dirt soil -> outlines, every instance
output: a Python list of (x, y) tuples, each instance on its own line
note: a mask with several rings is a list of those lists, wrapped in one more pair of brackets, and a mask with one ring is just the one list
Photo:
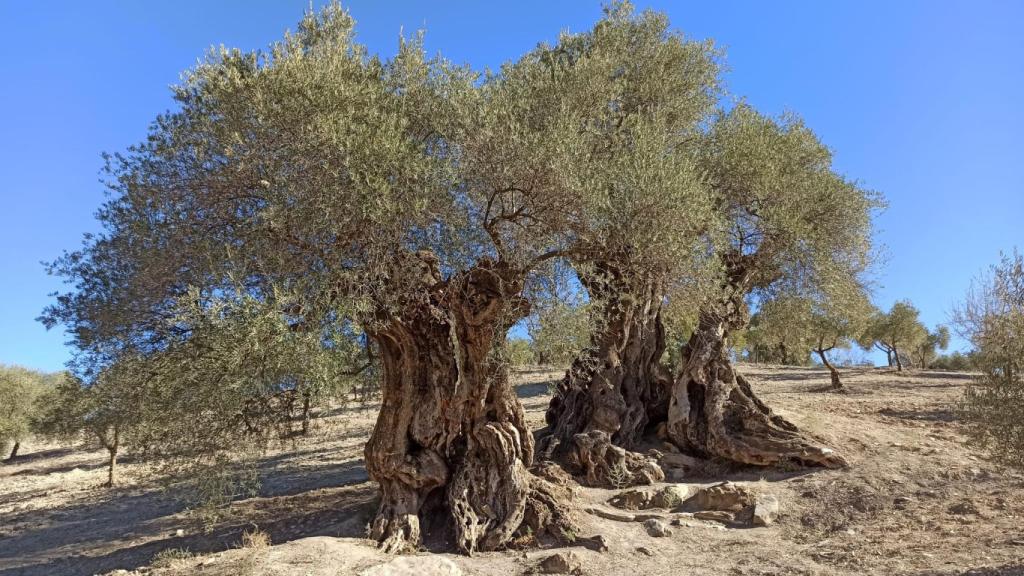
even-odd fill
[[(782, 514), (772, 526), (754, 528), (728, 527), (710, 520), (687, 520), (667, 537), (650, 537), (641, 522), (609, 520), (584, 511), (587, 506), (602, 506), (616, 491), (585, 488), (578, 492), (580, 537), (603, 535), (610, 550), (601, 553), (579, 546), (562, 549), (484, 553), (469, 557), (434, 550), (407, 560), (424, 574), (433, 561), (475, 576), (508, 576), (534, 573), (540, 561), (554, 552), (574, 551), (586, 575), (826, 575), (831, 574), (1024, 576), (1024, 475), (999, 468), (966, 448), (954, 407), (970, 376), (932, 371), (895, 372), (887, 369), (848, 369), (844, 373), (848, 394), (827, 393), (828, 372), (818, 369), (742, 365), (763, 401), (846, 456), (852, 467), (841, 471), (773, 470), (712, 466), (680, 481), (701, 486), (728, 480), (779, 499)], [(271, 452), (258, 464), (263, 482), (258, 496), (233, 502), (225, 519), (205, 528), (178, 500), (151, 481), (132, 474), (142, 467), (129, 461), (121, 467), (127, 477), (121, 488), (105, 489), (104, 451), (24, 444), (24, 457), (0, 468), (0, 576), (147, 573), (157, 575), (353, 575), (392, 560), (363, 539), (366, 525), (375, 510), (376, 487), (368, 480), (360, 453), (376, 414), (373, 406), (338, 409), (318, 417), (312, 434)], [(541, 428), (550, 388), (561, 372), (541, 368), (519, 371), (516, 386), (532, 427)], [(252, 539), (243, 546), (243, 533), (259, 531), (270, 540)]]

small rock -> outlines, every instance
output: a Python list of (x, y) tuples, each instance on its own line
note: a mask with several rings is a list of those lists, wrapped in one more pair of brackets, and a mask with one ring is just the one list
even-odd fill
[(595, 536), (584, 538), (577, 538), (575, 543), (583, 547), (596, 552), (605, 552), (609, 550), (607, 539), (602, 535), (595, 535)]
[(651, 550), (645, 547), (636, 547), (636, 552), (648, 556), (654, 556), (654, 552)]
[(904, 510), (914, 499), (904, 496), (897, 497), (893, 499), (893, 503), (895, 508), (900, 510)]
[(545, 574), (580, 574), (582, 571), (582, 564), (579, 558), (574, 552), (569, 551), (567, 552), (559, 552), (546, 557), (539, 563), (539, 572)]
[(643, 522), (643, 525), (649, 535), (653, 537), (666, 537), (671, 535), (672, 531), (664, 521), (657, 519), (650, 519)]
[(650, 503), (653, 507), (659, 508), (672, 509), (678, 507), (693, 494), (691, 486), (684, 484), (671, 484), (660, 489), (653, 494)]
[(737, 512), (753, 504), (755, 499), (754, 494), (747, 489), (729, 482), (725, 482), (698, 490), (695, 495), (684, 502), (683, 509), (688, 511), (709, 510), (717, 510)]
[(757, 495), (755, 500), (753, 512), (751, 518), (751, 522), (753, 526), (768, 526), (773, 524), (779, 513), (780, 505), (778, 500), (775, 496), (768, 494)]
[(422, 555), (420, 556), (400, 556), (386, 563), (372, 567), (360, 573), (360, 576), (463, 576), (463, 572), (455, 563), (444, 557), (432, 555)]
[(650, 490), (636, 489), (621, 491), (607, 502), (617, 508), (631, 510), (638, 510), (650, 508), (653, 494)]
[(589, 513), (605, 519), (621, 522), (631, 522), (635, 521), (635, 515), (615, 510), (611, 510), (596, 506), (590, 506), (585, 509)]
[(694, 513), (694, 517), (701, 520), (720, 522), (724, 524), (730, 524), (735, 521), (735, 517), (732, 512), (717, 510), (707, 510)]
[(981, 513), (974, 503), (969, 500), (964, 500), (964, 501), (949, 507), (948, 511), (952, 514), (959, 515), (978, 515)]
[(178, 537), (182, 537), (185, 535), (185, 531), (184, 530), (179, 528), (175, 532), (175, 536)]

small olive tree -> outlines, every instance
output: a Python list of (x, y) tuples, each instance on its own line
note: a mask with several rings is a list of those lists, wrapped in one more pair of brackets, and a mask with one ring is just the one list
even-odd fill
[(17, 366), (0, 365), (0, 451), (6, 452), (7, 448), (11, 448), (5, 460), (14, 461), (17, 457), (21, 444), (32, 434), (35, 422), (38, 417), (40, 404), (38, 399), (63, 376), (59, 374), (49, 375)]
[(912, 351), (918, 348), (928, 337), (927, 328), (919, 321), (919, 311), (907, 300), (896, 301), (888, 313), (877, 311), (873, 312), (864, 331), (859, 338), (859, 344), (867, 351), (873, 346), (886, 353), (889, 366), (895, 365), (898, 371), (902, 371), (905, 359), (911, 358)]
[(976, 347), (972, 362), (981, 372), (981, 377), (967, 389), (962, 408), (971, 440), (977, 445), (990, 451), (997, 458), (1013, 466), (1024, 467), (1024, 373), (1024, 269), (1024, 258), (1018, 251), (1006, 255), (984, 275), (975, 282), (965, 299), (954, 311), (954, 324), (959, 333)]
[(939, 325), (932, 331), (928, 331), (925, 337), (921, 339), (914, 351), (914, 359), (920, 368), (930, 368), (937, 359), (939, 352), (946, 350), (949, 345), (950, 337), (950, 332), (948, 327), (944, 325)]
[(39, 398), (40, 407), (37, 422), (38, 430), (45, 435), (65, 441), (85, 440), (89, 442), (96, 442), (108, 452), (108, 477), (106, 485), (112, 488), (117, 482), (117, 459), (122, 450), (126, 435), (132, 425), (138, 422), (137, 400), (133, 398), (132, 389), (116, 379), (126, 377), (124, 365), (115, 365), (106, 369), (93, 385), (87, 385), (76, 377), (67, 377), (57, 386)]
[(745, 331), (748, 348), (748, 357), (754, 356), (763, 362), (775, 362), (785, 365), (805, 365), (809, 363), (810, 313), (810, 302), (804, 298), (789, 296), (781, 296), (762, 302), (757, 312), (751, 318), (750, 325)]

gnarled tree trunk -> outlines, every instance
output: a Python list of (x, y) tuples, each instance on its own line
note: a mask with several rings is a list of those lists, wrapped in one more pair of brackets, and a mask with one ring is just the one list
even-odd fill
[[(495, 549), (507, 544), (527, 519), (542, 518), (549, 524), (568, 527), (568, 517), (546, 482), (528, 472), (533, 458), (533, 438), (525, 423), (523, 410), (510, 385), (505, 367), (492, 353), (503, 342), (508, 328), (527, 313), (526, 302), (519, 297), (522, 279), (518, 273), (499, 263), (486, 262), (443, 283), (430, 255), (419, 254), (429, 269), (420, 300), (408, 302), (398, 314), (390, 314), (368, 332), (379, 346), (383, 375), (383, 404), (365, 453), (369, 475), (381, 485), (382, 503), (369, 531), (385, 550), (394, 552), (414, 549), (421, 542), (420, 513), (426, 504), (440, 506), (451, 520), (457, 546), (464, 552)], [(547, 526), (530, 526), (535, 533)]]
[(799, 432), (796, 426), (771, 411), (753, 392), (748, 382), (733, 367), (728, 356), (727, 339), (729, 331), (744, 326), (742, 297), (737, 296), (714, 311), (706, 310), (700, 314), (698, 326), (684, 349), (683, 368), (673, 384), (668, 414), (667, 433), (671, 441), (687, 452), (706, 457), (717, 457), (741, 463), (762, 466), (786, 464), (821, 466), (832, 468), (846, 466), (845, 461), (832, 450), (818, 445)]
[(599, 309), (601, 315), (590, 346), (577, 357), (559, 385), (546, 413), (546, 420), (550, 427), (542, 445), (543, 455), (549, 458), (560, 452), (591, 485), (620, 486), (649, 483), (665, 479), (661, 469), (647, 457), (625, 451), (636, 445), (650, 423), (664, 420), (667, 413), (667, 392), (671, 377), (660, 362), (665, 349), (665, 330), (660, 316), (665, 287), (660, 280), (649, 277), (641, 281), (632, 281), (611, 264), (602, 264), (591, 274), (581, 276), (581, 280)]

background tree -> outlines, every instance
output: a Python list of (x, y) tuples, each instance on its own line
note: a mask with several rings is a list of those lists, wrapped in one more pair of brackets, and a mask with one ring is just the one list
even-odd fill
[(97, 443), (108, 452), (108, 475), (107, 486), (112, 487), (116, 484), (117, 460), (130, 428), (139, 422), (138, 403), (128, 382), (117, 380), (130, 377), (124, 364), (107, 367), (92, 386), (87, 386), (79, 379), (72, 377), (65, 378), (59, 385), (38, 398), (40, 407), (36, 427), (43, 434), (65, 441), (84, 440)]
[(926, 335), (919, 343), (914, 353), (916, 362), (922, 369), (931, 367), (937, 357), (940, 350), (945, 351), (949, 345), (950, 337), (950, 332), (948, 327), (943, 325), (938, 325), (934, 331), (928, 331)]
[(912, 351), (920, 346), (928, 338), (928, 332), (919, 319), (919, 312), (909, 301), (903, 300), (895, 303), (888, 313), (877, 311), (873, 314), (865, 330), (860, 339), (861, 346), (868, 350), (872, 345), (887, 354), (890, 366), (895, 365), (898, 371), (902, 371), (904, 359), (908, 359)]
[(555, 299), (539, 302), (530, 318), (527, 325), (537, 363), (542, 365), (563, 366), (568, 364), (588, 345), (591, 328), (589, 306), (575, 298), (568, 302), (563, 299)]
[(535, 363), (536, 357), (531, 341), (524, 338), (508, 338), (504, 346), (504, 351), (507, 357), (507, 360), (511, 366), (518, 367), (526, 366)]
[[(34, 422), (38, 414), (39, 405), (37, 399), (62, 378), (61, 374), (45, 374), (17, 366), (0, 365), (0, 452), (7, 453), (6, 461), (13, 461), (18, 455), (21, 445), (33, 432)], [(9, 447), (11, 452), (6, 452)]]
[(861, 334), (870, 318), (871, 306), (866, 295), (861, 290), (854, 290), (842, 295), (836, 295), (826, 302), (812, 302), (809, 329), (809, 339), (812, 351), (817, 354), (823, 366), (829, 370), (832, 388), (841, 391), (843, 387), (839, 371), (828, 358), (828, 353), (838, 349), (849, 349)]
[(1024, 367), (1024, 259), (1016, 250), (1011, 254), (1002, 255), (1001, 261), (975, 281), (965, 299), (954, 311), (954, 323), (959, 333), (975, 346), (973, 358), (982, 375), (967, 391), (962, 406), (970, 438), (978, 446), (989, 451), (1001, 461), (1019, 467), (1024, 465), (1024, 379), (1021, 372)]
[(809, 299), (788, 295), (782, 295), (762, 302), (757, 312), (751, 317), (750, 326), (744, 331), (747, 336), (749, 355), (753, 352), (760, 361), (777, 363), (785, 365), (808, 365), (809, 358), (810, 341), (813, 335), (810, 328), (811, 316), (811, 305)]

